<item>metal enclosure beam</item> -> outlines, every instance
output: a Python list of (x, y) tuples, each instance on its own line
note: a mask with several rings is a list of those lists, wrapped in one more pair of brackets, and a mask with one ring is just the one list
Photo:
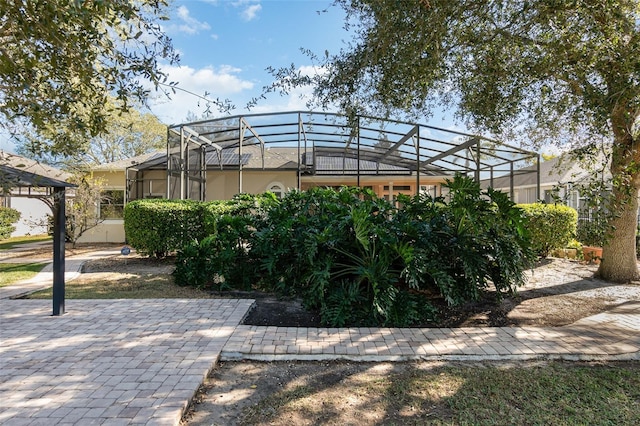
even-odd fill
[(469, 140), (462, 144), (454, 146), (454, 147), (437, 155), (426, 160), (420, 163), (420, 166), (423, 167), (430, 164), (447, 157), (457, 152), (468, 148), (478, 142), (478, 138), (470, 138)]

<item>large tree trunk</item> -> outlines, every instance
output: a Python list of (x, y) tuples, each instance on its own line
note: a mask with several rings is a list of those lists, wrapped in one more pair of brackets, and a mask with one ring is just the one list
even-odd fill
[(622, 135), (618, 134), (615, 140), (611, 166), (611, 170), (614, 180), (613, 193), (616, 216), (611, 220), (612, 230), (611, 237), (603, 248), (603, 258), (597, 274), (603, 279), (614, 282), (627, 282), (640, 279), (636, 251), (636, 236), (638, 221), (638, 192), (640, 188), (640, 171), (637, 167), (640, 163), (640, 150), (635, 146), (632, 135), (628, 133)]
[[(612, 224), (614, 228), (610, 238), (603, 248), (603, 257), (597, 274), (603, 279), (614, 282), (625, 282), (640, 279), (636, 256), (636, 236), (638, 212), (638, 197), (636, 195), (623, 204), (618, 216), (612, 220)], [(617, 190), (613, 192), (621, 192)]]

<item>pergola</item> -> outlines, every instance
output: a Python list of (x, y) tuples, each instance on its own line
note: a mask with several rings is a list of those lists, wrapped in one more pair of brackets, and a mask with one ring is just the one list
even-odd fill
[(28, 197), (52, 200), (49, 204), (52, 209), (53, 217), (53, 316), (59, 316), (65, 314), (65, 207), (66, 189), (77, 186), (60, 179), (64, 173), (42, 165), (36, 162), (12, 154), (2, 153), (0, 157), (0, 195), (5, 195), (13, 197)]
[[(539, 154), (484, 137), (423, 124), (364, 116), (349, 117), (339, 114), (323, 112), (294, 111), (275, 113), (238, 115), (174, 125), (168, 128), (167, 156), (155, 156), (145, 163), (137, 165), (127, 173), (128, 183), (139, 181), (144, 170), (165, 168), (167, 172), (167, 199), (204, 199), (207, 170), (238, 170), (238, 193), (243, 192), (243, 171), (249, 168), (269, 170), (271, 165), (265, 159), (265, 151), (273, 147), (287, 148), (292, 153), (289, 168), (296, 170), (298, 186), (305, 175), (354, 176), (359, 187), (361, 177), (388, 175), (412, 176), (420, 189), (420, 181), (426, 177), (450, 177), (457, 173), (472, 176), (478, 181), (485, 179), (492, 181), (495, 176), (514, 176), (524, 173), (537, 173), (539, 183), (539, 170), (521, 169), (533, 163), (539, 164)], [(255, 157), (261, 157), (261, 162), (256, 162)]]

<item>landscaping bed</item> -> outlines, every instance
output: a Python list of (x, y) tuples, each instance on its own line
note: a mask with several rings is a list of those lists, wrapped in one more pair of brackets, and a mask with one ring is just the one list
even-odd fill
[[(505, 326), (564, 326), (585, 317), (605, 311), (627, 300), (640, 298), (640, 284), (617, 285), (594, 278), (597, 266), (564, 259), (551, 258), (540, 262), (529, 272), (527, 284), (519, 288), (517, 293), (497, 300), (494, 292), (486, 292), (481, 300), (450, 308), (442, 299), (433, 299), (440, 312), (439, 321), (414, 325), (422, 327)], [(305, 310), (299, 299), (284, 299), (271, 294), (256, 292), (229, 291), (225, 292), (207, 292), (208, 297), (227, 298), (250, 298), (256, 301), (254, 307), (245, 320), (244, 324), (263, 326), (302, 327), (321, 327), (319, 312)], [(83, 269), (84, 274), (99, 274), (104, 280), (105, 274), (117, 280), (118, 276), (148, 274), (168, 275), (172, 269), (172, 259), (159, 260), (135, 255), (114, 257), (87, 262)]]

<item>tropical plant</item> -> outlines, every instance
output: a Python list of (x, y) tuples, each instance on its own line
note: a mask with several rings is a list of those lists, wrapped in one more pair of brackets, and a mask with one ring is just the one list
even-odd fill
[(492, 286), (498, 295), (514, 290), (525, 281), (524, 271), (532, 262), (524, 214), (502, 193), (490, 190), (482, 191), (476, 182), (467, 177), (457, 176), (448, 183), (450, 199), (424, 196), (400, 197), (402, 208), (376, 196), (371, 190), (344, 187), (340, 189), (314, 188), (307, 191), (291, 191), (281, 201), (269, 196), (243, 196), (231, 201), (207, 206), (220, 214), (208, 214), (206, 229), (209, 236), (189, 243), (178, 251), (175, 275), (178, 284), (217, 289), (264, 289), (288, 296), (300, 297), (308, 308), (319, 309), (323, 323), (331, 326), (364, 325), (406, 326), (435, 319), (434, 298), (441, 298), (452, 305), (478, 299)]

